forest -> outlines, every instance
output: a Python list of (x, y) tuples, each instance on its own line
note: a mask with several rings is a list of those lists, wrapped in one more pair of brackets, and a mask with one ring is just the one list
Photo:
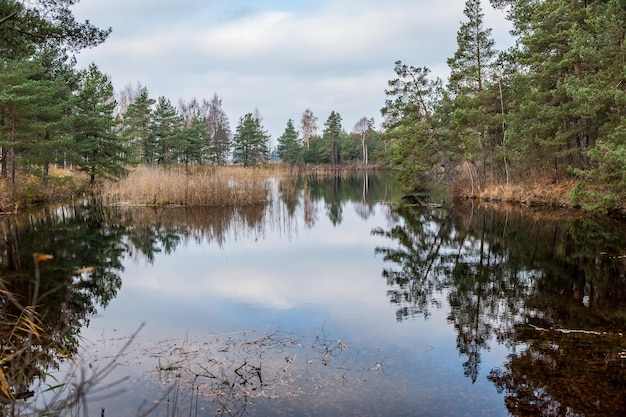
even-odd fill
[[(348, 134), (339, 113), (332, 111), (319, 133), (318, 118), (311, 109), (304, 110), (301, 121), (288, 120), (273, 149), (258, 109), (239, 117), (234, 130), (222, 106), (221, 96), (174, 102), (165, 97), (152, 98), (145, 85), (127, 86), (116, 92), (110, 78), (93, 63), (87, 68), (78, 68), (73, 53), (105, 42), (111, 31), (75, 20), (70, 9), (77, 0), (0, 1), (0, 154), (0, 187), (3, 209), (16, 206), (16, 201), (29, 202), (50, 199), (56, 189), (72, 186), (92, 188), (100, 182), (122, 178), (133, 166), (230, 165), (254, 166), (280, 160), (289, 165), (387, 167), (395, 170), (406, 193), (413, 193), (433, 179), (447, 184), (454, 196), (462, 198), (485, 198), (533, 203), (530, 193), (559, 194), (555, 203), (608, 214), (624, 214), (626, 207), (626, 126), (623, 115), (626, 98), (626, 0), (491, 0), (485, 7), (498, 8), (513, 26), (514, 48), (497, 51), (491, 29), (485, 26), (481, 0), (467, 0), (457, 34), (457, 50), (446, 60), (451, 74), (446, 80), (431, 77), (429, 68), (397, 61), (394, 68), (396, 77), (388, 82), (380, 129), (374, 125), (374, 118), (362, 117)], [(74, 184), (79, 173), (87, 178), (83, 186)]]

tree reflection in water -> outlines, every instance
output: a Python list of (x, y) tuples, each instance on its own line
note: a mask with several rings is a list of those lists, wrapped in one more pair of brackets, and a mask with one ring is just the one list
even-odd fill
[[(510, 347), (510, 355), (501, 368), (487, 370), (489, 380), (505, 395), (506, 404), (512, 415), (626, 415), (626, 345), (623, 334), (626, 328), (626, 241), (622, 225), (586, 218), (549, 219), (524, 211), (503, 211), (460, 207), (455, 209), (403, 207), (389, 211), (395, 226), (372, 231), (392, 243), (375, 251), (389, 264), (382, 272), (388, 283), (388, 297), (397, 307), (397, 321), (430, 316), (433, 310), (449, 307), (448, 322), (457, 331), (457, 351), (464, 357), (463, 372), (474, 383), (481, 374), (481, 354), (496, 342)], [(206, 241), (219, 245), (231, 240), (262, 237), (268, 226), (292, 233), (297, 230), (296, 212), (302, 212), (304, 225), (310, 228), (320, 216), (316, 208), (320, 206), (335, 225), (341, 222), (344, 201), (359, 201), (358, 214), (367, 217), (378, 201), (387, 200), (388, 191), (376, 177), (369, 177), (367, 192), (348, 178), (336, 177), (330, 182), (298, 178), (277, 185), (273, 191), (283, 204), (271, 203), (246, 210), (234, 208), (189, 209), (111, 208), (79, 205), (33, 216), (2, 218), (1, 277), (6, 289), (15, 295), (18, 305), (0, 293), (2, 312), (0, 358), (6, 389), (3, 404), (12, 397), (31, 397), (34, 383), (77, 353), (81, 327), (86, 326), (97, 308), (106, 306), (121, 288), (122, 259), (127, 256), (152, 262), (158, 252), (169, 253), (188, 240)], [(210, 372), (230, 372), (230, 380), (239, 378), (249, 389), (234, 398), (232, 389), (214, 394), (215, 399), (236, 398), (244, 400), (252, 392), (263, 392), (253, 359), (261, 353), (252, 353), (227, 368), (216, 362)], [(15, 331), (15, 321), (34, 303), (39, 337), (27, 339), (28, 332)], [(36, 303), (32, 302), (35, 287), (34, 252), (53, 254), (54, 259), (40, 264), (42, 277)], [(330, 368), (321, 360), (321, 374), (346, 381), (342, 366)], [(343, 344), (319, 346), (318, 340), (306, 345), (323, 353), (342, 352)], [(227, 347), (255, 346), (246, 341), (229, 339)], [(285, 354), (283, 367), (263, 377), (282, 374), (288, 363)], [(218, 355), (202, 356), (203, 364)], [(324, 198), (325, 206), (314, 204)]]
[(463, 365), (465, 375), (475, 382), (479, 375), (482, 350), (488, 350), (490, 340), (510, 347), (509, 358), (502, 368), (492, 369), (488, 377), (505, 396), (506, 406), (511, 414), (517, 416), (592, 415), (611, 416), (626, 415), (626, 264), (625, 226), (590, 218), (549, 218), (533, 215), (532, 211), (510, 211), (459, 206), (456, 210), (403, 207), (394, 210), (404, 221), (390, 230), (375, 229), (372, 233), (384, 236), (397, 243), (397, 247), (380, 247), (375, 250), (391, 265), (382, 272), (389, 285), (388, 295), (392, 304), (397, 304), (397, 320), (406, 320), (418, 316), (428, 317), (433, 308), (442, 308), (446, 297), (450, 308), (448, 320), (457, 331), (457, 349), (466, 359)]
[[(41, 216), (5, 217), (2, 223), (3, 242), (0, 254), (2, 286), (0, 301), (2, 324), (0, 328), (0, 346), (2, 394), (1, 402), (11, 409), (3, 414), (15, 414), (13, 399), (28, 399), (35, 394), (31, 387), (35, 380), (43, 381), (50, 370), (58, 369), (60, 363), (77, 353), (81, 327), (88, 325), (90, 316), (96, 312), (96, 304), (104, 307), (115, 297), (121, 285), (119, 274), (122, 268), (120, 261), (124, 249), (120, 244), (126, 229), (120, 223), (118, 213), (100, 210), (93, 207), (76, 206), (56, 211), (47, 210)], [(34, 252), (54, 255), (50, 261), (40, 262), (33, 258)], [(46, 409), (66, 406), (62, 404), (47, 404)], [(75, 398), (66, 400), (72, 402)]]
[[(386, 199), (399, 190), (387, 186), (387, 181), (376, 176), (370, 176), (366, 193), (349, 178), (338, 176), (331, 181), (322, 181), (314, 176), (309, 178), (296, 177), (276, 185), (272, 191), (283, 204), (279, 206), (274, 199), (267, 204), (241, 208), (214, 207), (208, 208), (137, 208), (121, 207), (107, 208), (94, 204), (79, 204), (54, 210), (49, 209), (38, 215), (7, 216), (0, 219), (2, 238), (0, 242), (0, 328), (0, 415), (36, 414), (41, 411), (52, 413), (88, 402), (89, 388), (102, 381), (114, 363), (107, 363), (99, 369), (77, 370), (80, 378), (69, 385), (55, 387), (55, 397), (45, 396), (49, 402), (42, 405), (37, 403), (37, 388), (43, 391), (58, 382), (45, 381), (63, 362), (71, 360), (78, 352), (81, 328), (88, 325), (98, 306), (105, 308), (121, 288), (124, 256), (153, 262), (157, 253), (170, 253), (187, 240), (204, 241), (221, 246), (228, 240), (263, 236), (266, 227), (284, 228), (289, 234), (295, 229), (293, 217), (298, 204), (303, 204), (304, 224), (311, 228), (318, 219), (317, 202), (324, 198), (327, 214), (336, 225), (342, 221), (341, 211), (344, 203), (359, 198), (362, 216), (367, 216), (377, 202)], [(52, 261), (39, 264), (41, 280), (36, 283), (33, 253), (53, 254)], [(230, 369), (247, 385), (255, 380), (241, 375), (255, 369), (244, 359), (243, 366)], [(27, 328), (19, 324), (19, 318), (32, 310), (35, 324)], [(95, 387), (97, 396), (114, 394)], [(232, 342), (230, 347), (249, 346)], [(235, 398), (245, 398), (249, 391), (241, 391), (246, 394)], [(260, 340), (276, 342), (276, 338)], [(233, 393), (224, 391), (230, 399)]]

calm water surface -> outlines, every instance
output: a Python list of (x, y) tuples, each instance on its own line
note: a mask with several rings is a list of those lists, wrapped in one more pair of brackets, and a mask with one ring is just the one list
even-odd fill
[[(72, 251), (62, 249), (65, 240), (90, 242), (74, 250), (73, 259), (97, 249), (99, 258), (75, 261), (71, 268), (93, 265), (96, 269), (79, 277), (89, 283), (79, 292), (92, 300), (96, 310), (81, 315), (78, 375), (103, 373), (112, 360), (118, 364), (98, 382), (100, 387), (87, 395), (90, 415), (137, 415), (147, 411), (156, 416), (186, 415), (439, 416), (626, 415), (626, 261), (626, 234), (623, 225), (586, 218), (484, 208), (393, 208), (399, 192), (384, 176), (362, 174), (354, 178), (276, 183), (271, 205), (249, 209), (116, 209), (73, 208), (50, 214), (47, 220), (56, 260)], [(24, 230), (41, 230), (33, 220)]]

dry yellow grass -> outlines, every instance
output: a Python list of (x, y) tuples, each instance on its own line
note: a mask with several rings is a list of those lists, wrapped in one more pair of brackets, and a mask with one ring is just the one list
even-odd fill
[(564, 181), (556, 184), (547, 182), (536, 182), (532, 184), (524, 184), (520, 183), (512, 184), (491, 184), (484, 187), (478, 192), (476, 196), (481, 199), (487, 201), (497, 201), (535, 206), (569, 207), (571, 192), (575, 185), (575, 181)]
[(109, 204), (145, 205), (152, 206), (236, 206), (266, 203), (268, 197), (269, 179), (279, 176), (283, 171), (276, 169), (250, 168), (231, 166), (227, 167), (194, 167), (188, 170), (183, 167), (169, 169), (158, 167), (140, 167), (132, 170), (127, 178), (118, 182), (107, 184), (102, 191), (104, 201)]
[(458, 179), (452, 186), (452, 194), (456, 197), (462, 199), (477, 199), (490, 202), (499, 202), (532, 206), (571, 207), (570, 199), (576, 183), (573, 179), (563, 180), (557, 183), (550, 179), (538, 177), (531, 180), (524, 179), (507, 183), (503, 181), (495, 181), (481, 182), (477, 171), (473, 165), (466, 162), (460, 166)]
[(89, 176), (84, 173), (76, 172), (66, 169), (51, 167), (45, 183), (40, 176), (26, 171), (19, 171), (17, 176), (15, 185), (11, 184), (11, 178), (0, 178), (0, 212), (9, 213), (20, 211), (26, 207), (59, 202), (69, 201), (73, 198), (84, 195), (89, 190)]

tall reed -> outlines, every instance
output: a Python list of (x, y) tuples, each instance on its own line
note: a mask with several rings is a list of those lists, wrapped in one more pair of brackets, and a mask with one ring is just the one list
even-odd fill
[(116, 183), (107, 184), (103, 190), (104, 203), (113, 204), (160, 206), (174, 205), (183, 206), (237, 206), (259, 204), (264, 204), (268, 200), (269, 184), (269, 179), (281, 174), (282, 170), (255, 168), (248, 168), (231, 166), (227, 167), (181, 167), (170, 168), (156, 167), (140, 167), (131, 171), (128, 177)]

